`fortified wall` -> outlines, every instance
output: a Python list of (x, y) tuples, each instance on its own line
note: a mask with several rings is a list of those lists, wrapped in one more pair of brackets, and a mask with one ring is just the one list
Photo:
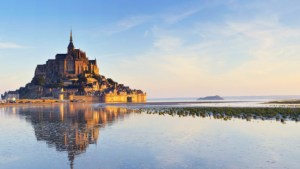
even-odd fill
[(120, 94), (108, 93), (103, 96), (101, 100), (104, 102), (111, 103), (118, 102), (122, 103), (131, 102), (135, 103), (138, 102), (146, 102), (146, 94)]

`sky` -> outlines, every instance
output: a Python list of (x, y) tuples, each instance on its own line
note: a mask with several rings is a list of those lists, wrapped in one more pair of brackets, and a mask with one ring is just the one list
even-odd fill
[(73, 31), (73, 40), (75, 47), (85, 51), (90, 59), (97, 59), (101, 74), (123, 84), (147, 92), (149, 98), (192, 97), (211, 95), (231, 96), (242, 95), (300, 95), (300, 1), (296, 0), (205, 0), (153, 0), (149, 1), (131, 0), (92, 0), (88, 1), (80, 0), (53, 0), (49, 1), (37, 0), (0, 0), (0, 93), (9, 90), (15, 90), (31, 81), (37, 64), (43, 64), (49, 59), (53, 59), (57, 53), (66, 53), (71, 27)]

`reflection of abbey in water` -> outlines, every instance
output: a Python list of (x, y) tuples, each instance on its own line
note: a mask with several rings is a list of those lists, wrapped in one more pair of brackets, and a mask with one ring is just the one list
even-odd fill
[(122, 119), (130, 113), (127, 109), (123, 108), (112, 107), (98, 108), (94, 108), (85, 104), (62, 104), (58, 106), (48, 107), (47, 108), (43, 107), (27, 110), (29, 109), (20, 110), (20, 114), (26, 116), (26, 120), (30, 122), (33, 126), (37, 140), (40, 141), (46, 141), (49, 147), (55, 147), (57, 151), (67, 151), (70, 164), (72, 169), (75, 156), (85, 152), (89, 144), (96, 144), (100, 133), (99, 129), (106, 126), (111, 124), (117, 120)]

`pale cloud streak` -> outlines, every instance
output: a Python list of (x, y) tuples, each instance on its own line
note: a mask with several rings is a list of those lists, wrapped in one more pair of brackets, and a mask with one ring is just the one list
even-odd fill
[(134, 17), (129, 17), (124, 19), (117, 22), (117, 27), (118, 27), (123, 30), (127, 30), (137, 26), (144, 23), (150, 19), (150, 17), (148, 16), (132, 16)]
[(26, 48), (26, 47), (15, 43), (7, 42), (0, 42), (0, 49), (19, 49)]
[(187, 9), (189, 10), (181, 11), (179, 12), (181, 13), (173, 13), (168, 15), (164, 17), (165, 22), (169, 24), (173, 24), (178, 22), (191, 16), (199, 12), (202, 9)]
[[(192, 7), (187, 9), (181, 10), (183, 9), (177, 9), (172, 11), (159, 13), (157, 14), (149, 15), (145, 15), (129, 16), (115, 22), (101, 30), (107, 34), (110, 35), (126, 31), (141, 25), (147, 23), (155, 21), (159, 21), (163, 20), (165, 24), (175, 24), (180, 21), (188, 18), (201, 11), (204, 7), (200, 8), (198, 8)], [(148, 31), (147, 33), (146, 32), (144, 36), (148, 36)]]
[(121, 20), (115, 22), (101, 29), (101, 32), (107, 35), (111, 35), (123, 32), (131, 29), (141, 25), (149, 21), (152, 17), (144, 15), (139, 15), (141, 16), (134, 16), (126, 17)]

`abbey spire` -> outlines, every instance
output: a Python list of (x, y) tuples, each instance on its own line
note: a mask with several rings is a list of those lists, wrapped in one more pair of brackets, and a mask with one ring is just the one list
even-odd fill
[(73, 42), (72, 35), (72, 30), (71, 28), (70, 35), (70, 42)]
[(70, 35), (70, 41), (68, 47), (68, 53), (69, 53), (74, 50), (74, 47), (72, 35), (72, 30), (71, 28)]

